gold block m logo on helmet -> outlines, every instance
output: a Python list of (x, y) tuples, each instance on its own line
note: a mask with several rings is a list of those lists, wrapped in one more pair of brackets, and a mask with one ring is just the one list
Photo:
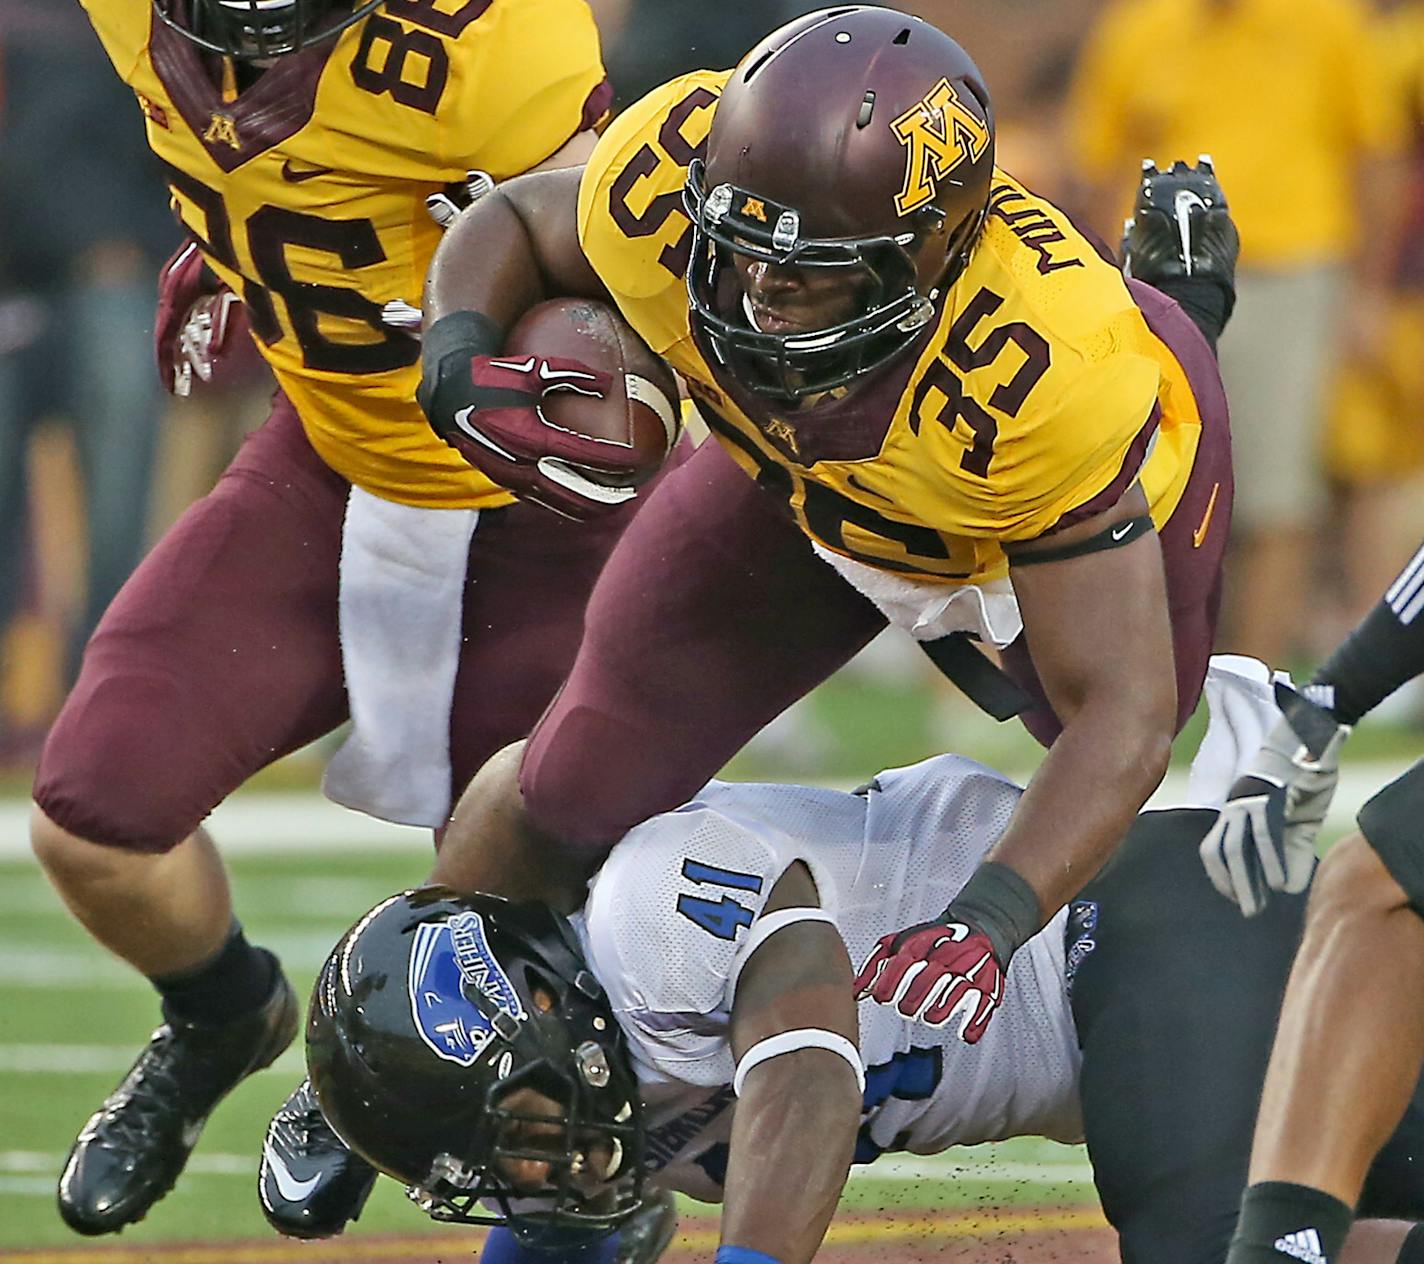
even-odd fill
[(964, 104), (947, 78), (942, 78), (926, 96), (890, 123), (894, 134), (908, 150), (904, 186), (895, 199), (897, 214), (904, 215), (930, 202), (937, 192), (937, 183), (962, 163), (976, 161), (984, 155), (991, 141), (990, 130), (983, 120)]

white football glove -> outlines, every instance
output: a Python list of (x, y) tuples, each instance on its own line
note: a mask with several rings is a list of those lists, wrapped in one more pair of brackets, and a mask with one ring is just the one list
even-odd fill
[(225, 287), (215, 293), (202, 296), (188, 309), (178, 333), (172, 390), (177, 397), (188, 397), (192, 391), (194, 376), (206, 383), (212, 381), (218, 360), (230, 346), (230, 325), (241, 303), (234, 292)]
[(1198, 848), (1206, 871), (1216, 890), (1239, 905), (1244, 916), (1256, 916), (1265, 906), (1270, 890), (1293, 894), (1306, 890), (1316, 864), (1315, 838), (1327, 813), (1338, 781), (1340, 747), (1351, 730), (1290, 686), (1277, 681), (1274, 692), (1282, 714), (1247, 771), (1234, 784), (1223, 810)]
[(457, 185), (447, 186), (447, 191), (431, 194), (425, 199), (428, 213), (441, 229), (447, 229), (462, 212), (492, 191), (496, 182), (488, 173), (472, 169), (467, 174), (462, 188)]

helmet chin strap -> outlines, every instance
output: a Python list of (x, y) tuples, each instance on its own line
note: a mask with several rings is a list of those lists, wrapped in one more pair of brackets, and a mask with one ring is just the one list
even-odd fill
[(749, 296), (743, 289), (741, 296), (741, 303), (744, 314), (752, 328), (756, 329), (760, 332), (768, 332), (761, 328)]
[[(798, 346), (790, 349), (803, 351), (822, 350), (833, 346), (845, 336), (835, 331), (824, 333), (814, 330), (807, 330), (799, 333), (774, 335), (781, 338), (798, 340)], [(759, 332), (771, 333), (761, 327), (748, 294), (742, 290), (741, 299), (742, 309), (751, 327)]]

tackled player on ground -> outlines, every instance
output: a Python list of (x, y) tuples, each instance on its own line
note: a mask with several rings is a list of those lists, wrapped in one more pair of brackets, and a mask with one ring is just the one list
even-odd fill
[[(982, 765), (951, 755), (881, 774), (856, 793), (793, 786), (710, 783), (689, 804), (637, 826), (615, 847), (570, 923), (541, 906), (431, 888), (391, 898), (359, 922), (332, 954), (313, 994), (307, 1056), (319, 1101), (342, 1135), (439, 1218), (498, 1222), (484, 1260), (597, 1264), (618, 1249), (609, 1234), (644, 1201), (644, 1182), (723, 1204), (719, 1264), (802, 1264), (816, 1253), (851, 1165), (870, 1165), (887, 1150), (921, 1154), (1023, 1134), (1087, 1143), (1099, 1194), (1127, 1264), (1220, 1264), (1232, 1232), (1275, 1015), (1304, 913), (1299, 892), (1249, 922), (1216, 895), (1197, 861), (1197, 846), (1231, 780), (1276, 714), (1260, 664), (1215, 663), (1208, 685), (1213, 715), (1186, 807), (1141, 813), (1111, 864), (1018, 952), (1001, 1013), (976, 1047), (853, 995), (852, 976), (888, 929), (931, 915), (964, 883), (1013, 815), (1022, 790)], [(1416, 1099), (1391, 1146), (1374, 1166), (1365, 1214), (1423, 1214), (1424, 1110)], [(1354, 1264), (1392, 1264), (1394, 1255), (1359, 1251)]]

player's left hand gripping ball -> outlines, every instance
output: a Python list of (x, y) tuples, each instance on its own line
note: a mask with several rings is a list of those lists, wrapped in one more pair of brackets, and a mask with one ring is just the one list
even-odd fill
[(551, 509), (577, 519), (593, 518), (601, 508), (614, 508), (637, 495), (633, 486), (608, 486), (590, 477), (594, 472), (615, 476), (619, 473), (616, 462), (606, 462), (611, 453), (597, 446), (601, 441), (564, 431), (545, 412), (545, 399), (565, 392), (602, 401), (610, 394), (611, 378), (577, 361), (531, 356), (520, 358), (482, 356), (471, 360), (469, 402), (453, 413), (454, 428), (443, 436), (473, 464), (501, 485)]
[(603, 304), (555, 299), (533, 309), (516, 325), (497, 356), (468, 342), (447, 351), (442, 320), (428, 330), (424, 344), (425, 370), (419, 399), (437, 433), (490, 479), (525, 498), (573, 519), (588, 520), (616, 510), (638, 495), (638, 486), (659, 469), (679, 435), (676, 385), (668, 368)]
[(950, 920), (946, 913), (946, 920), (914, 927), (882, 937), (854, 980), (858, 1000), (868, 996), (879, 1004), (893, 1004), (902, 1015), (936, 1028), (959, 1016), (959, 1036), (969, 1045), (978, 1042), (1003, 998), (1005, 971), (988, 937), (962, 921)]

